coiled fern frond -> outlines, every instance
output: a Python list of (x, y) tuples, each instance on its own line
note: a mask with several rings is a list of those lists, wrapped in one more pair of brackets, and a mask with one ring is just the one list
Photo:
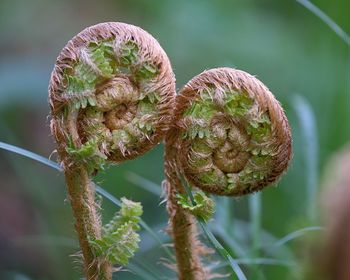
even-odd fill
[(97, 168), (106, 161), (118, 162), (136, 157), (146, 152), (161, 140), (169, 125), (175, 94), (175, 81), (169, 60), (157, 41), (145, 31), (138, 27), (122, 23), (103, 23), (85, 29), (71, 40), (65, 47), (58, 58), (52, 74), (49, 88), (52, 117), (51, 125), (53, 134), (59, 145), (59, 153), (62, 160), (81, 161), (92, 167)]
[(290, 128), (286, 117), (279, 103), (268, 89), (259, 80), (245, 72), (228, 68), (219, 68), (206, 71), (192, 79), (181, 91), (177, 98), (175, 114), (176, 127), (169, 135), (176, 139), (174, 144), (179, 152), (177, 158), (181, 172), (191, 184), (207, 192), (222, 195), (236, 196), (256, 191), (276, 181), (286, 169), (291, 156), (291, 137)]
[[(59, 55), (52, 73), (49, 88), (49, 99), (51, 110), (51, 130), (58, 146), (57, 150), (66, 179), (69, 197), (76, 220), (76, 229), (78, 233), (84, 264), (84, 270), (87, 279), (111, 279), (111, 262), (123, 264), (135, 249), (137, 238), (134, 222), (123, 223), (112, 232), (101, 236), (101, 224), (96, 205), (94, 185), (91, 179), (106, 163), (119, 163), (125, 160), (132, 159), (147, 152), (162, 139), (169, 126), (175, 98), (175, 78), (168, 58), (159, 44), (150, 34), (138, 27), (124, 23), (111, 22), (94, 25), (85, 29), (69, 41)], [(89, 241), (100, 242), (101, 250), (93, 250)], [(96, 253), (101, 256), (103, 248), (110, 252), (102, 258), (96, 258)], [(110, 244), (114, 239), (121, 246), (118, 250)], [(124, 256), (121, 251), (124, 247), (132, 252)], [(107, 250), (107, 245), (111, 245), (111, 249)]]
[(205, 209), (188, 203), (187, 195), (182, 181), (183, 177), (192, 186), (200, 189), (206, 193), (229, 196), (239, 196), (257, 191), (275, 182), (285, 171), (291, 158), (292, 142), (289, 124), (282, 108), (279, 103), (263, 83), (246, 72), (229, 68), (218, 68), (205, 71), (192, 79), (182, 89), (176, 99), (176, 105), (174, 113), (174, 124), (167, 134), (166, 139), (165, 171), (166, 175), (165, 190), (167, 194), (167, 206), (170, 217), (170, 231), (173, 237), (177, 260), (177, 267), (179, 278), (188, 280), (211, 279), (211, 274), (201, 263), (201, 258), (207, 251), (200, 243), (196, 236), (197, 232), (194, 219), (191, 214), (198, 216), (205, 215)]

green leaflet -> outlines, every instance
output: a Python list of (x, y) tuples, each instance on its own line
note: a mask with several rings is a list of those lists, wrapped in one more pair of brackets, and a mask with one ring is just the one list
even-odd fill
[(82, 97), (84, 96), (77, 98), (74, 102), (74, 108), (78, 110), (78, 109), (83, 108), (83, 109), (87, 107), (88, 105), (92, 106), (96, 106), (96, 101), (95, 97)]
[(253, 101), (246, 93), (228, 92), (225, 97), (225, 103), (224, 108), (230, 115), (237, 116), (242, 116), (246, 114), (250, 109), (254, 102)]
[(87, 86), (85, 84), (84, 80), (79, 77), (67, 75), (65, 75), (65, 79), (66, 79), (68, 85), (66, 90), (68, 94), (69, 93), (73, 93), (82, 92), (85, 90)]
[(152, 92), (144, 93), (146, 92), (141, 92), (140, 95), (139, 100), (149, 103), (154, 104), (154, 103), (158, 103), (162, 99), (159, 93), (157, 92)]
[(192, 214), (203, 219), (203, 220), (207, 222), (213, 215), (215, 211), (215, 204), (213, 200), (207, 196), (204, 192), (200, 191), (199, 191), (194, 194), (194, 204), (191, 203), (187, 195), (185, 194), (177, 194), (178, 202), (178, 204), (182, 206), (183, 208), (187, 210)]
[[(64, 77), (67, 84), (66, 89), (66, 93), (71, 94), (77, 94), (93, 90), (97, 81), (98, 76), (89, 65), (86, 64), (81, 61), (78, 61), (73, 69), (66, 69), (64, 72)], [(86, 51), (88, 55), (91, 60), (96, 66), (100, 70), (102, 77), (110, 78), (114, 72), (115, 64), (113, 57), (113, 48), (109, 42), (103, 42), (99, 44), (94, 44), (90, 45)], [(74, 105), (78, 110), (80, 107), (85, 108), (88, 102), (91, 106), (95, 106), (95, 101), (91, 99), (86, 98), (78, 101), (78, 105)]]
[(184, 138), (189, 137), (190, 139), (194, 139), (198, 136), (199, 139), (203, 139), (205, 137), (210, 137), (210, 129), (205, 127), (203, 127), (199, 125), (193, 124), (188, 129), (188, 130), (184, 136)]
[(138, 243), (140, 242), (139, 235), (134, 231), (132, 222), (128, 222), (123, 224), (111, 234), (103, 236), (101, 239), (90, 240), (90, 244), (93, 248), (96, 256), (101, 257), (108, 260), (113, 264), (123, 265), (127, 265), (129, 260), (133, 256), (135, 252), (138, 248)]
[(155, 77), (159, 72), (158, 66), (157, 66), (151, 62), (145, 62), (140, 65), (137, 65), (140, 59), (139, 51), (139, 47), (135, 42), (130, 40), (130, 41), (123, 43), (119, 48), (119, 57), (118, 61), (120, 66), (126, 68), (125, 70), (130, 67), (135, 67), (133, 70), (136, 80), (146, 79), (150, 79)]
[(109, 223), (103, 227), (103, 234), (107, 235), (111, 233), (121, 226), (121, 225), (126, 223), (131, 221), (134, 227), (134, 230), (139, 230), (139, 226), (138, 224), (140, 220), (140, 216), (142, 215), (143, 211), (141, 203), (137, 202), (134, 202), (125, 198), (121, 198), (122, 204), (121, 209), (120, 209)]
[(212, 185), (219, 182), (220, 180), (218, 173), (215, 169), (211, 169), (211, 170), (206, 171), (198, 174), (198, 177), (201, 183), (209, 185)]
[(157, 66), (150, 62), (146, 62), (135, 72), (136, 79), (151, 79), (155, 77), (158, 73), (159, 71), (157, 67)]
[(105, 154), (104, 154), (99, 150), (98, 143), (98, 139), (92, 139), (81, 145), (81, 147), (80, 148), (76, 148), (71, 140), (70, 140), (66, 149), (66, 150), (70, 156), (71, 156), (77, 160), (85, 163), (89, 171), (93, 171), (95, 169), (103, 169), (103, 167), (107, 158)]
[(120, 46), (119, 49), (119, 64), (124, 67), (127, 67), (131, 65), (136, 63), (138, 59), (138, 53), (139, 49), (136, 43), (132, 41), (128, 41)]
[(102, 42), (97, 48), (93, 49), (90, 55), (90, 57), (99, 69), (104, 77), (111, 77), (114, 71), (113, 72), (113, 68), (111, 65), (113, 52), (113, 48), (106, 42)]
[(155, 112), (156, 110), (156, 103), (154, 103), (150, 102), (147, 98), (144, 99), (139, 101), (138, 108), (138, 112), (141, 116), (147, 114), (151, 114)]
[(138, 202), (134, 202), (125, 198), (121, 198), (122, 204), (121, 208), (110, 222), (102, 228), (102, 238), (89, 241), (94, 250), (95, 255), (106, 259), (113, 264), (124, 265), (128, 264), (129, 259), (132, 257), (139, 247), (140, 238), (137, 232), (140, 228), (139, 224), (141, 216), (143, 212), (141, 204)]
[[(198, 136), (199, 138), (210, 137), (210, 131), (208, 125), (215, 114), (219, 112), (217, 107), (213, 101), (213, 97), (210, 91), (201, 91), (200, 94), (200, 98), (192, 103), (190, 107), (185, 110), (184, 115), (186, 117), (190, 117), (199, 122), (194, 122), (188, 129), (188, 131), (185, 137), (190, 137), (192, 140)], [(246, 93), (226, 92), (223, 99), (224, 103), (223, 107), (224, 111), (233, 116), (242, 116), (246, 114), (251, 108), (254, 102)]]
[(248, 167), (246, 168), (238, 174), (239, 178), (241, 183), (248, 186), (254, 182), (255, 182), (258, 180), (264, 180), (267, 176), (267, 175), (266, 171), (252, 170)]
[(201, 100), (195, 102), (185, 111), (184, 116), (190, 116), (194, 118), (199, 119), (209, 120), (216, 112), (215, 108), (212, 101), (210, 100)]
[(267, 113), (265, 113), (259, 118), (253, 120), (249, 122), (249, 124), (247, 128), (247, 133), (252, 136), (254, 140), (261, 140), (265, 137), (269, 135), (271, 131), (271, 122), (269, 117)]

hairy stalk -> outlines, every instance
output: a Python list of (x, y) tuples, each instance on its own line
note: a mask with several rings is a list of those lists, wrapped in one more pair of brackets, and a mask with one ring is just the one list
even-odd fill
[[(196, 227), (193, 221), (174, 197), (177, 193), (181, 195), (185, 192), (180, 179), (182, 175), (191, 185), (208, 193), (229, 196), (238, 196), (257, 191), (275, 182), (287, 168), (291, 155), (291, 134), (287, 119), (280, 105), (269, 90), (256, 78), (242, 71), (228, 68), (219, 68), (206, 71), (195, 77), (182, 89), (176, 99), (174, 124), (167, 134), (166, 141), (165, 169), (167, 181), (165, 185), (167, 191), (171, 228), (174, 239), (180, 279), (207, 279), (211, 277), (210, 273), (201, 265), (200, 260), (203, 250), (196, 237)], [(175, 228), (181, 226), (181, 230)], [(192, 271), (189, 277), (188, 271)]]
[[(102, 228), (95, 199), (95, 189), (91, 179), (107, 163), (117, 163), (134, 158), (148, 151), (163, 138), (171, 119), (175, 94), (175, 81), (169, 60), (157, 41), (149, 34), (140, 28), (126, 24), (112, 22), (99, 24), (85, 29), (68, 42), (57, 59), (51, 78), (49, 88), (49, 97), (51, 109), (51, 130), (58, 145), (58, 153), (67, 182), (69, 198), (73, 209), (84, 263), (84, 269), (87, 279), (111, 279), (112, 264), (124, 265), (137, 247), (138, 236), (134, 231), (138, 228), (126, 220), (109, 229)], [(114, 242), (121, 245), (109, 250), (102, 250)], [(128, 205), (139, 206), (128, 201)], [(118, 250), (123, 247), (124, 253)], [(138, 211), (141, 216), (142, 210)]]
[(84, 258), (84, 263), (90, 264), (85, 267), (86, 279), (111, 279), (112, 269), (111, 265), (106, 261), (100, 260), (96, 261), (95, 258), (94, 253), (89, 243), (89, 237), (101, 238), (101, 226), (98, 214), (94, 205), (95, 204), (93, 184), (84, 168), (76, 167), (72, 170), (65, 172), (68, 193), (71, 203), (73, 212), (76, 219), (76, 229)]
[(197, 238), (197, 229), (195, 225), (195, 218), (178, 203), (178, 194), (186, 195), (186, 192), (177, 173), (178, 169), (176, 161), (176, 155), (177, 151), (174, 147), (175, 140), (172, 136), (174, 135), (170, 130), (166, 138), (165, 155), (165, 168), (166, 180), (164, 186), (167, 197), (167, 209), (170, 217), (169, 224), (169, 231), (174, 241), (174, 248), (176, 256), (178, 276), (180, 280), (192, 280), (207, 279), (208, 277), (206, 269), (201, 264), (200, 259), (201, 255), (209, 253), (209, 250), (204, 247)]

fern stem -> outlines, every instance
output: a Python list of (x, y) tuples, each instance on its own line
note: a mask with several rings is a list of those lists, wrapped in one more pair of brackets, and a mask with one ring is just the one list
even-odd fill
[(206, 272), (200, 261), (200, 254), (206, 251), (197, 238), (197, 230), (194, 217), (179, 205), (178, 202), (177, 194), (185, 194), (186, 192), (177, 173), (176, 156), (176, 149), (174, 149), (173, 143), (175, 139), (173, 138), (174, 134), (170, 132), (166, 140), (165, 153), (165, 170), (166, 178), (165, 189), (167, 197), (167, 208), (170, 217), (169, 224), (171, 234), (173, 238), (174, 248), (176, 255), (178, 279), (183, 280), (200, 280), (207, 279)]
[(66, 170), (65, 173), (67, 188), (74, 215), (76, 219), (76, 223), (75, 225), (82, 251), (85, 274), (89, 280), (107, 280), (112, 279), (112, 265), (106, 261), (95, 258), (91, 247), (89, 243), (89, 239), (93, 239), (100, 238), (101, 234), (101, 225), (98, 214), (96, 210), (94, 185), (85, 169), (79, 166), (71, 170)]

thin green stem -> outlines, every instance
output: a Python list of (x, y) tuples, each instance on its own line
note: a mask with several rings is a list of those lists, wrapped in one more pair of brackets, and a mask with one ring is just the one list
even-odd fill
[(276, 241), (271, 247), (271, 249), (274, 249), (287, 243), (288, 242), (300, 237), (304, 235), (309, 232), (316, 231), (322, 231), (326, 229), (324, 227), (316, 226), (311, 226), (309, 227), (303, 228), (292, 232), (288, 234), (282, 238)]

